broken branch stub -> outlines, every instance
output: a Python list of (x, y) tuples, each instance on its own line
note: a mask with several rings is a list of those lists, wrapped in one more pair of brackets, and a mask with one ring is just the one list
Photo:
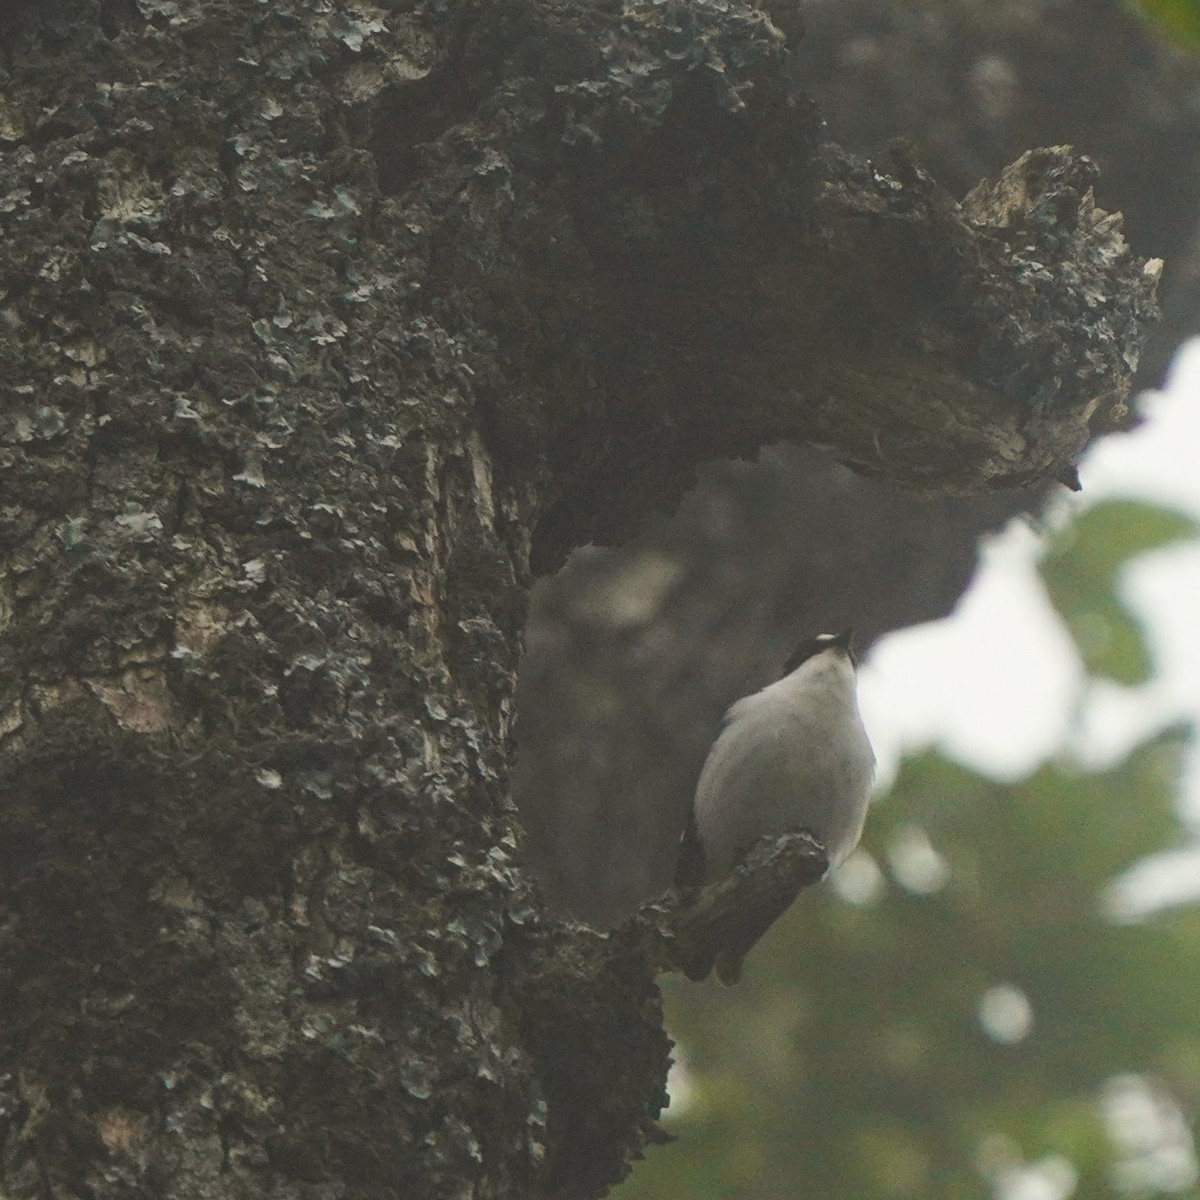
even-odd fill
[[(1154, 296), (1162, 262), (1133, 257), (1121, 233), (1121, 217), (1096, 207), (1091, 187), (1097, 172), (1090, 159), (1060, 147), (1027, 152), (993, 183), (983, 182), (959, 204), (897, 150), (894, 178), (828, 148), (831, 163), (818, 205), (823, 233), (819, 248), (802, 263), (810, 278), (804, 311), (793, 314), (797, 329), (806, 329), (788, 361), (761, 368), (757, 391), (793, 408), (797, 435), (826, 448), (855, 469), (924, 493), (967, 494), (1070, 477), (1073, 466), (1093, 438), (1132, 423), (1126, 400), (1144, 339), (1158, 312)], [(813, 306), (812, 273), (827, 280), (827, 298)], [(780, 333), (788, 315), (780, 308), (769, 320)]]
[(723, 983), (733, 983), (740, 975), (742, 958), (772, 923), (792, 904), (801, 890), (819, 881), (829, 868), (823, 846), (807, 832), (798, 831), (760, 838), (735, 869), (724, 878), (702, 888), (680, 894), (671, 922), (672, 936), (665, 958), (673, 968), (682, 970), (691, 980), (702, 980), (715, 968)]

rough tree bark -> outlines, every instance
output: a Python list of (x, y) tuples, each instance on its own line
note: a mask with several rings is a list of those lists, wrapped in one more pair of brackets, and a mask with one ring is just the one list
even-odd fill
[(507, 796), (512, 694), (530, 580), (584, 541), (616, 542), (680, 496), (700, 462), (786, 437), (814, 444), (894, 486), (966, 494), (1061, 477), (1095, 432), (1119, 425), (1154, 283), (1091, 199), (1089, 163), (1061, 149), (1034, 153), (960, 206), (902, 156), (889, 177), (821, 142), (819, 117), (788, 79), (788, 45), (762, 12), (719, 0), (369, 5), (342, 0), (51, 0), (7, 14), (0, 138), (1, 435), (0, 708), (0, 1190), (12, 1197), (592, 1196), (604, 1192), (655, 1133), (668, 1056), (653, 977), (664, 957), (655, 910), (610, 938), (547, 918), (514, 858), (520, 834)]

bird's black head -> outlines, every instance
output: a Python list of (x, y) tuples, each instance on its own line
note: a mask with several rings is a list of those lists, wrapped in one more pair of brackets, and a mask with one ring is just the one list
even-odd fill
[(781, 676), (787, 676), (817, 654), (833, 649), (845, 651), (854, 665), (858, 663), (851, 644), (853, 629), (849, 628), (837, 634), (822, 634), (806, 639), (799, 644), (787, 661)]

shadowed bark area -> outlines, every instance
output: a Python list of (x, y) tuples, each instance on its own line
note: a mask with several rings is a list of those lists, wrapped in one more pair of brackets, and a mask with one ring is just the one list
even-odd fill
[(8, 15), (0, 162), (0, 608), (0, 1190), (14, 1197), (593, 1196), (620, 1177), (654, 1131), (668, 1061), (655, 984), (662, 939), (609, 939), (544, 915), (522, 871), (508, 785), (513, 686), (531, 577), (586, 541), (619, 541), (684, 492), (700, 462), (787, 436), (816, 443), (890, 483), (935, 493), (974, 492), (1055, 478), (1096, 431), (1119, 423), (1153, 285), (1089, 195), (1090, 167), (1064, 150), (1039, 152), (961, 208), (910, 163), (890, 178), (820, 142), (817, 114), (789, 80), (786, 41), (760, 11), (722, 2), (419, 4), (402, 11), (313, 2), (52, 0)]
[(860, 650), (888, 631), (943, 616), (959, 597), (975, 566), (977, 539), (1013, 514), (1035, 508), (1042, 493), (1026, 488), (981, 497), (913, 497), (882, 481), (859, 476), (815, 451), (777, 446), (755, 464), (720, 464), (703, 472), (701, 485), (669, 522), (659, 522), (619, 551), (578, 553), (563, 571), (536, 587), (518, 689), (518, 748), (513, 788), (528, 835), (525, 849), (551, 907), (607, 929), (671, 884), (686, 813), (704, 759), (730, 702), (774, 680), (801, 636), (853, 626)]
[[(1045, 488), (948, 499), (901, 496), (886, 483), (853, 476), (822, 455), (790, 451), (768, 454), (756, 466), (712, 469), (681, 513), (608, 556), (580, 556), (536, 593), (521, 680), (518, 799), (530, 830), (530, 852), (554, 904), (604, 926), (615, 923), (669, 881), (684, 813), (702, 761), (727, 703), (773, 678), (799, 636), (854, 624), (864, 647), (883, 632), (943, 615), (954, 605), (974, 566), (976, 540), (1015, 513), (1037, 509)], [(1162, 287), (1165, 318), (1152, 332), (1137, 372), (1143, 385), (1157, 379), (1181, 336), (1200, 328), (1200, 233), (1193, 201), (1200, 178), (1200, 59), (1160, 38), (1128, 9), (1112, 0), (1019, 0), (985, 5), (858, 0), (803, 5), (804, 38), (797, 41), (801, 5), (781, 0), (765, 6), (794, 46), (789, 77), (817, 98), (836, 143), (887, 162), (891, 140), (902, 136), (937, 180), (961, 196), (1033, 145), (1069, 140), (1099, 163), (1104, 206), (1121, 210), (1138, 249), (1168, 258)]]

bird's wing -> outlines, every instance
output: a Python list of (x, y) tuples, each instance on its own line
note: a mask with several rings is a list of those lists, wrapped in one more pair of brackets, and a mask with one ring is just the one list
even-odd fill
[(706, 867), (704, 851), (699, 839), (696, 824), (694, 806), (689, 806), (688, 820), (680, 841), (675, 877), (675, 887), (698, 887), (703, 878)]

